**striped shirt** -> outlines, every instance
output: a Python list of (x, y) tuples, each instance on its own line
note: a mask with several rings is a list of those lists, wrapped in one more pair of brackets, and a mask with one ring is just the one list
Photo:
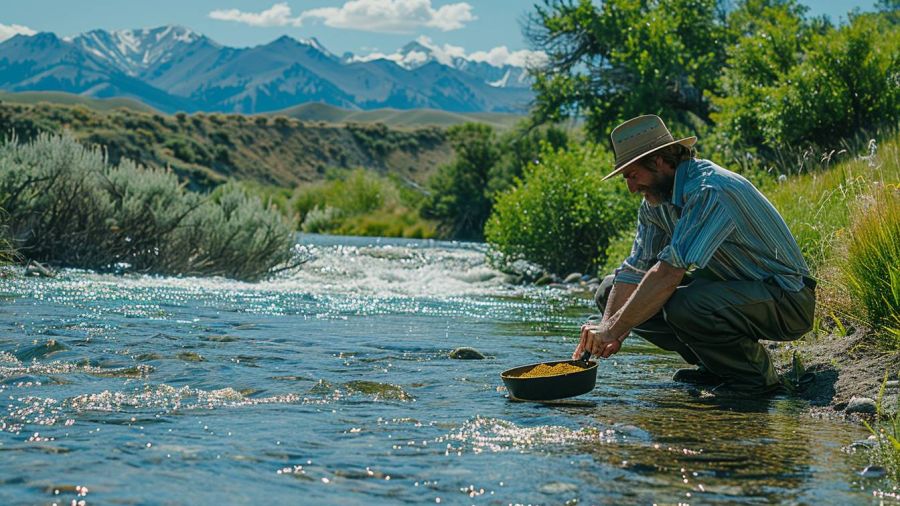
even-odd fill
[(615, 283), (639, 284), (646, 272), (659, 260), (674, 267), (688, 270), (701, 269), (720, 280), (755, 280), (773, 282), (788, 291), (796, 292), (804, 287), (803, 276), (809, 276), (809, 269), (795, 240), (783, 219), (771, 203), (746, 179), (707, 160), (693, 159), (678, 164), (671, 201), (654, 206), (643, 200), (638, 213), (638, 227), (631, 253), (616, 272)]

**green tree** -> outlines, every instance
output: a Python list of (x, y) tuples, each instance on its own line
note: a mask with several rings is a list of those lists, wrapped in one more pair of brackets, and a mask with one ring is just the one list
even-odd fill
[(440, 167), (428, 183), (430, 194), (424, 203), (421, 212), (425, 218), (438, 220), (441, 236), (467, 240), (480, 240), (483, 236), (483, 226), (489, 215), (492, 207), (491, 195), (488, 186), (490, 171), (498, 161), (501, 155), (497, 147), (496, 135), (491, 127), (483, 124), (469, 123), (452, 127), (448, 131), (448, 135), (456, 154), (456, 159), (451, 163)]
[(604, 137), (615, 123), (640, 114), (655, 113), (663, 117), (675, 131), (694, 130), (710, 120), (710, 108), (706, 94), (715, 87), (719, 72), (725, 60), (725, 50), (728, 33), (725, 26), (724, 2), (720, 0), (607, 0), (596, 6), (591, 0), (545, 0), (529, 19), (528, 34), (533, 44), (548, 54), (549, 63), (534, 72), (536, 97), (534, 117), (537, 122), (560, 119), (577, 114), (585, 117), (588, 130), (598, 137)]

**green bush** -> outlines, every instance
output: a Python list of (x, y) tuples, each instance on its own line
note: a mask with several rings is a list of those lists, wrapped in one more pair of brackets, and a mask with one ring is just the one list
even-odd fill
[(434, 237), (435, 227), (418, 216), (416, 205), (421, 199), (421, 193), (403, 186), (403, 182), (395, 177), (384, 177), (362, 169), (349, 172), (330, 172), (328, 180), (301, 186), (295, 190), (292, 200), (292, 208), (300, 220), (300, 227), (304, 232), (355, 235), (404, 237)]
[(527, 260), (555, 273), (580, 272), (594, 272), (598, 263), (603, 263), (607, 245), (622, 229), (634, 223), (639, 199), (629, 197), (626, 187), (619, 181), (601, 182), (604, 170), (612, 166), (612, 156), (592, 146), (582, 146), (567, 150), (545, 150), (537, 163), (527, 167), (522, 178), (510, 190), (499, 195), (485, 229), (487, 241), (506, 261)]
[(753, 30), (729, 49), (729, 62), (720, 79), (721, 94), (712, 100), (717, 111), (712, 116), (726, 140), (725, 144), (735, 149), (760, 149), (761, 154), (769, 156), (778, 151), (797, 149), (810, 145), (832, 147), (841, 139), (885, 125), (894, 126), (900, 113), (900, 27), (881, 14), (853, 15), (849, 24), (836, 28), (809, 22), (785, 5), (764, 9), (752, 25)]
[(41, 135), (28, 145), (11, 140), (0, 146), (0, 207), (8, 211), (10, 232), (24, 256), (58, 265), (101, 270), (126, 270), (158, 274), (221, 275), (238, 279), (255, 280), (265, 276), (274, 266), (291, 262), (294, 239), (291, 227), (276, 212), (264, 208), (258, 198), (250, 197), (234, 185), (227, 185), (208, 198), (186, 191), (170, 171), (145, 169), (126, 159), (115, 166), (109, 165), (99, 149), (87, 149), (68, 136), (60, 137)]
[(635, 229), (626, 228), (610, 240), (601, 258), (604, 258), (598, 269), (598, 276), (604, 276), (613, 273), (631, 253), (631, 249), (635, 238)]

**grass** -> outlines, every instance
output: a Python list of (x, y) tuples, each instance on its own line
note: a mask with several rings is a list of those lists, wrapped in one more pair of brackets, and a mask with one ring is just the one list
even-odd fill
[(900, 135), (893, 134), (883, 142), (869, 141), (862, 152), (831, 152), (826, 155), (834, 162), (830, 168), (771, 181), (762, 190), (783, 216), (791, 229), (815, 277), (820, 281), (818, 310), (820, 321), (833, 323), (824, 326), (826, 331), (845, 327), (848, 320), (869, 329), (882, 345), (892, 349), (900, 349), (900, 339), (886, 339), (900, 323), (895, 320), (900, 312), (900, 289), (896, 266), (900, 263), (898, 227), (900, 198)]

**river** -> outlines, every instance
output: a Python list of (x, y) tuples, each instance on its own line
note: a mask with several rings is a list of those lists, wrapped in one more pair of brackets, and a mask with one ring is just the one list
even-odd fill
[[(596, 389), (573, 400), (546, 404), (512, 402), (507, 397), (498, 373), (516, 365), (569, 357), (579, 325), (591, 311), (589, 298), (557, 289), (510, 285), (485, 263), (482, 245), (403, 240), (302, 236), (310, 260), (297, 270), (257, 284), (222, 279), (116, 275), (64, 269), (55, 279), (14, 277), (0, 280), (0, 501), (4, 504), (338, 504), (877, 504), (876, 485), (858, 476), (866, 458), (846, 449), (867, 434), (857, 425), (810, 416), (803, 401), (788, 398), (722, 403), (670, 381), (679, 360), (633, 337), (619, 354), (600, 364)], [(450, 360), (447, 353), (460, 346), (474, 347), (489, 357), (485, 360)]]

